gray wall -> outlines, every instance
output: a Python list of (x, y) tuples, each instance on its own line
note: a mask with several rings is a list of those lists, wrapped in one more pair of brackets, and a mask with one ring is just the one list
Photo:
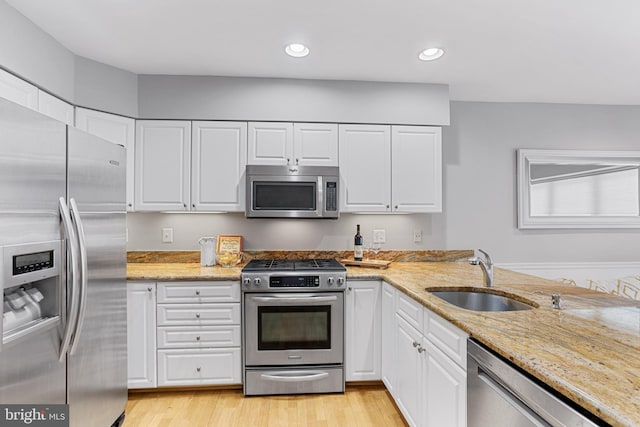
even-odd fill
[(136, 118), (138, 114), (138, 78), (136, 74), (113, 67), (86, 58), (75, 56), (75, 105), (123, 115)]
[(191, 119), (289, 121), (441, 125), (449, 125), (449, 97), (447, 85), (428, 84), (288, 79), (226, 77), (180, 76), (140, 75), (139, 80), (139, 108), (140, 118), (159, 119)]
[(46, 33), (2, 0), (0, 0), (0, 66), (26, 80), (69, 102), (74, 102), (74, 55)]
[(604, 106), (582, 105), (451, 102), (451, 126), (443, 129), (444, 197), (444, 213), (433, 216), (434, 246), (443, 248), (478, 247), (486, 249), (500, 262), (580, 262), (599, 261), (603, 262), (624, 261), (631, 262), (640, 260), (640, 230), (517, 230), (516, 185), (516, 148), (558, 149), (640, 150), (640, 106)]
[[(221, 235), (243, 235), (244, 248), (248, 250), (345, 250), (353, 248), (353, 239), (357, 224), (361, 224), (361, 232), (366, 242), (371, 241), (373, 229), (386, 229), (386, 241), (382, 249), (417, 249), (436, 248), (429, 239), (432, 233), (430, 216), (426, 214), (406, 215), (365, 215), (343, 214), (338, 220), (286, 219), (246, 219), (242, 213), (229, 214), (149, 213), (131, 213), (127, 215), (128, 237), (128, 250), (198, 250), (199, 246), (197, 242), (200, 237)], [(174, 228), (174, 243), (161, 243), (161, 230), (164, 226)], [(423, 230), (423, 242), (413, 243), (413, 230)]]

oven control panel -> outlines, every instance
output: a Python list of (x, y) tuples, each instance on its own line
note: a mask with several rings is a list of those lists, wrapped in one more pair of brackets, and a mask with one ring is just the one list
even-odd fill
[(269, 287), (273, 288), (290, 287), (304, 288), (311, 287), (320, 287), (320, 276), (271, 276), (269, 279)]
[(264, 291), (268, 290), (281, 291), (289, 291), (298, 289), (321, 290), (343, 290), (345, 286), (346, 276), (344, 273), (321, 273), (316, 275), (296, 274), (288, 274), (243, 273), (241, 281), (243, 291)]

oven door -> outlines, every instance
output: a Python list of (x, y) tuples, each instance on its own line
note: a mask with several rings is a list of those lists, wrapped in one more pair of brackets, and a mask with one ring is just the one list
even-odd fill
[(310, 176), (249, 176), (247, 192), (247, 206), (246, 215), (250, 217), (300, 217), (307, 218), (322, 217), (323, 210), (322, 195), (322, 177)]
[(324, 364), (343, 364), (344, 293), (340, 292), (307, 293), (246, 293), (244, 297), (244, 344), (246, 366), (270, 366)]

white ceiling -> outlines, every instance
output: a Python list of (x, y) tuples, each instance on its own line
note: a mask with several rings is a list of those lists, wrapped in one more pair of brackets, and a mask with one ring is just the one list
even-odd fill
[[(551, 102), (640, 105), (640, 1), (634, 0), (229, 0), (6, 0), (14, 7), (75, 54), (140, 74), (171, 74), (442, 83), (450, 85), (451, 98), (455, 100)], [(441, 46), (447, 51), (440, 60), (428, 64), (417, 60), (418, 52), (429, 46)], [(284, 45), (291, 42), (302, 42), (309, 46), (311, 54), (302, 60), (284, 55)]]

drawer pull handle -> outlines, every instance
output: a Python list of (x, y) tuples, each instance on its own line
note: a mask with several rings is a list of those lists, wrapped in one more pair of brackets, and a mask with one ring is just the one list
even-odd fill
[(196, 290), (195, 294), (196, 292), (196, 295), (200, 295), (200, 290)]
[(196, 313), (196, 318), (200, 318), (200, 313)]
[(201, 337), (199, 336), (197, 336), (196, 339), (198, 341), (200, 341)]
[(197, 367), (197, 372), (200, 372), (201, 370), (201, 368), (199, 367)]

